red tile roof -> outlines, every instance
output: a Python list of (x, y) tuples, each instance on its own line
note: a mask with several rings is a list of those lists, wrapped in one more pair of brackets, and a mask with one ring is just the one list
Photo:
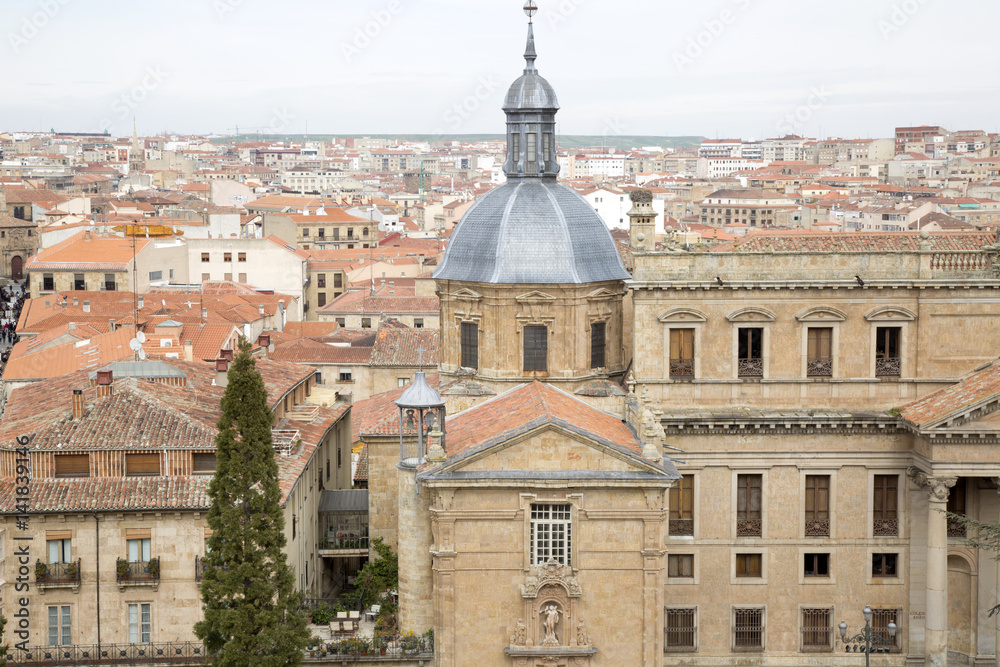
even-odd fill
[(437, 367), (439, 359), (439, 331), (435, 329), (379, 328), (376, 340), (371, 357), (371, 366), (410, 366)]
[(981, 402), (1000, 394), (1000, 359), (994, 361), (985, 368), (970, 374), (957, 383), (901, 407), (900, 414), (905, 420), (918, 427), (930, 426)]
[(128, 239), (120, 237), (103, 238), (88, 231), (83, 231), (53, 246), (43, 250), (26, 262), (25, 270), (57, 269), (66, 270), (79, 268), (89, 270), (123, 270), (128, 268), (134, 255), (142, 251), (151, 241), (147, 239)]

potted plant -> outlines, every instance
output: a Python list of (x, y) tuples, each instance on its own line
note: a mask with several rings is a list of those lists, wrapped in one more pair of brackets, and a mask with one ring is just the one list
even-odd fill
[(159, 558), (152, 558), (148, 563), (148, 570), (150, 575), (155, 578), (159, 578), (160, 568)]
[(48, 565), (40, 561), (36, 561), (35, 573), (36, 581), (42, 581), (46, 579), (48, 575)]
[(76, 580), (78, 572), (77, 571), (77, 563), (68, 563), (65, 570), (68, 578), (72, 580)]
[(331, 622), (335, 617), (335, 613), (326, 603), (322, 603), (312, 611), (312, 624), (325, 625)]
[(119, 579), (127, 579), (130, 574), (130, 567), (128, 561), (119, 559), (117, 562), (117, 574)]
[(419, 639), (412, 631), (408, 631), (400, 636), (399, 641), (403, 652), (407, 654), (415, 654), (419, 645)]
[(380, 655), (385, 655), (387, 651), (389, 643), (389, 639), (383, 634), (377, 634), (374, 636), (373, 643), (374, 647), (379, 651)]

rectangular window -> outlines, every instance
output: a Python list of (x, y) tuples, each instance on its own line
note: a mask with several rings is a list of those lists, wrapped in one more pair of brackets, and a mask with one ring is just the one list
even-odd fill
[(136, 644), (148, 644), (151, 640), (151, 605), (147, 603), (140, 604), (128, 604), (128, 623), (129, 643)]
[(829, 507), (830, 475), (807, 475), (805, 481), (805, 537), (830, 537), (830, 514)]
[(808, 328), (807, 337), (807, 377), (832, 377), (832, 335), (833, 329), (828, 327), (820, 328)]
[(156, 476), (160, 475), (160, 453), (126, 453), (125, 457), (126, 461), (126, 476)]
[(526, 173), (531, 174), (537, 173), (537, 133), (526, 133), (526, 154), (527, 166)]
[(738, 378), (763, 378), (762, 338), (763, 334), (763, 328), (739, 328), (738, 333)]
[(204, 253), (201, 253), (201, 261), (202, 263), (206, 263), (210, 262), (210, 253), (206, 252), (202, 252)]
[(606, 323), (600, 322), (591, 324), (591, 334), (590, 338), (591, 346), (591, 369), (603, 368), (606, 364)]
[(336, 324), (340, 327), (346, 327), (346, 319), (344, 318), (335, 318), (335, 320)]
[(334, 288), (343, 288), (343, 275), (339, 273), (334, 275)]
[(232, 275), (234, 274), (226, 272), (228, 273), (224, 273), (224, 280), (227, 281), (232, 281)]
[(42, 291), (54, 291), (54, 279), (53, 274), (49, 273), (44, 273), (42, 283)]
[(404, 387), (410, 383), (410, 379), (407, 377), (403, 377), (401, 378), (397, 378), (397, 386), (401, 388), (402, 387)]
[(72, 644), (71, 637), (71, 615), (70, 606), (50, 606), (47, 608), (48, 614), (48, 646), (68, 646)]
[(370, 328), (372, 327), (372, 323), (371, 318), (362, 318), (361, 321), (361, 328)]
[(74, 291), (86, 291), (85, 277), (83, 273), (74, 273)]
[(240, 283), (245, 284), (247, 283), (247, 274), (245, 273), (239, 273), (238, 275), (239, 281)]
[(872, 577), (897, 577), (897, 553), (874, 553), (872, 556)]
[(423, 318), (414, 318), (414, 328), (424, 328), (424, 322)]
[[(335, 241), (339, 240), (340, 236), (340, 229), (339, 227), (335, 227), (332, 229), (333, 233), (333, 238)], [(323, 230), (321, 230), (321, 232), (320, 236), (324, 235), (322, 234)]]
[(303, 226), (302, 231), (302, 236), (304, 237), (308, 237), (310, 236), (310, 232), (309, 228)]
[(668, 577), (673, 578), (693, 578), (693, 571), (694, 555), (690, 554), (672, 554), (668, 556)]
[(149, 272), (149, 281), (159, 281), (163, 279), (163, 273), (162, 269), (157, 271), (153, 271)]
[(804, 576), (809, 577), (829, 577), (829, 554), (825, 553), (806, 553), (804, 556)]
[(547, 349), (548, 327), (533, 325), (524, 327), (524, 339), (523, 343), (524, 367), (525, 371), (547, 371)]
[(762, 651), (764, 647), (764, 608), (735, 608), (733, 612), (733, 651), (738, 652)]
[(352, 373), (349, 371), (339, 371), (339, 381), (343, 383), (347, 383), (352, 382)]
[(247, 253), (245, 252), (238, 252), (238, 261), (241, 262), (246, 262), (247, 260)]
[(317, 274), (317, 287), (325, 289), (326, 287), (326, 274)]
[(54, 454), (55, 473), (55, 477), (90, 477), (89, 454)]
[(326, 305), (327, 301), (327, 297), (325, 292), (319, 292), (317, 295), (317, 306), (322, 307)]
[(193, 474), (214, 474), (217, 467), (217, 457), (215, 453), (193, 453), (192, 468)]
[(686, 475), (676, 481), (674, 486), (669, 489), (669, 536), (693, 536), (694, 512), (693, 500), (694, 480), (693, 475)]
[(106, 291), (116, 291), (116, 278), (115, 274), (104, 274), (104, 286)]
[(351, 240), (355, 238), (354, 235), (354, 229), (352, 228), (347, 228), (347, 239)]
[(571, 566), (571, 540), (572, 534), (571, 511), (569, 504), (532, 504), (530, 524), (530, 565), (538, 565), (553, 561), (565, 566)]
[(520, 148), (520, 136), (519, 132), (515, 132), (512, 136), (512, 148), (511, 152), (513, 164), (516, 166), (519, 160)]
[(68, 563), (72, 562), (71, 555), (71, 539), (50, 539), (46, 541), (48, 559), (48, 563), (52, 564), (61, 563)]
[(460, 342), (461, 350), (461, 366), (465, 368), (478, 369), (478, 324), (473, 322), (461, 322), (461, 338)]
[(874, 484), (873, 505), (873, 537), (897, 537), (899, 533), (898, 526), (898, 475), (875, 475), (873, 480)]
[(801, 644), (804, 651), (833, 651), (833, 644), (834, 630), (832, 616), (832, 610), (827, 608), (819, 609), (802, 609), (802, 640)]
[(224, 255), (224, 262), (232, 262), (232, 253), (230, 252), (225, 252)]
[(676, 380), (690, 380), (694, 378), (694, 351), (695, 329), (670, 329), (670, 378)]
[[(967, 490), (966, 478), (960, 477), (951, 491), (948, 499), (946, 508), (949, 513), (963, 516), (966, 515), (966, 488)], [(965, 538), (967, 535), (966, 527), (954, 519), (948, 518), (947, 523), (947, 532), (949, 537)]]
[(736, 566), (735, 573), (737, 577), (760, 578), (762, 575), (762, 554), (736, 554)]
[(150, 550), (151, 542), (150, 538), (136, 538), (127, 540), (128, 558), (128, 562), (149, 562), (151, 557), (151, 552)]
[(737, 482), (737, 537), (762, 537), (762, 474), (739, 474)]
[(665, 651), (694, 651), (696, 647), (696, 609), (689, 608), (673, 609), (668, 607), (665, 611), (665, 623), (664, 646)]
[(876, 327), (876, 377), (901, 377), (901, 362), (899, 341), (901, 328), (897, 327)]
[(551, 135), (547, 133), (543, 133), (542, 137), (543, 139), (543, 159), (546, 164), (551, 161)]
[(872, 608), (873, 613), (871, 623), (873, 632), (878, 635), (880, 639), (876, 638), (873, 639), (873, 647), (876, 646), (887, 649), (891, 652), (895, 653), (900, 651), (900, 641), (901, 633), (897, 632), (896, 637), (891, 637), (888, 628), (889, 623), (891, 622), (899, 626), (902, 610), (898, 609)]

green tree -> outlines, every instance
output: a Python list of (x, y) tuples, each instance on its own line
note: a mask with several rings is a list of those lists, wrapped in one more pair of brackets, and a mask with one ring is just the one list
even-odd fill
[(359, 571), (358, 576), (363, 592), (363, 605), (368, 606), (378, 601), (382, 594), (389, 590), (398, 590), (398, 555), (392, 551), (391, 547), (385, 544), (381, 538), (375, 538), (372, 542), (373, 549), (378, 553), (379, 557), (366, 563)]
[(294, 580), (283, 551), (286, 544), (278, 473), (271, 433), (273, 418), (261, 375), (256, 369), (248, 341), (241, 339), (238, 352), (231, 364), (216, 437), (217, 469), (208, 491), (212, 503), (206, 519), (213, 532), (208, 540), (202, 589), (205, 619), (195, 624), (195, 634), (204, 641), (212, 663), (218, 667), (299, 665), (309, 638), (306, 618), (299, 610), (301, 595), (294, 590)]
[(8, 651), (8, 647), (3, 641), (4, 630), (7, 620), (1, 613), (0, 616), (0, 667), (7, 667), (7, 661), (6, 656)]
[[(970, 518), (964, 515), (946, 512), (947, 518), (966, 527), (966, 535), (973, 535), (962, 541), (965, 545), (974, 548), (994, 552), (993, 560), (1000, 561), (1000, 523), (985, 522)], [(990, 616), (1000, 613), (1000, 603), (988, 611)]]

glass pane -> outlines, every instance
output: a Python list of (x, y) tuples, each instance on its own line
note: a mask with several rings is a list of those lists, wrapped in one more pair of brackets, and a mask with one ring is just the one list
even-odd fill
[(50, 564), (59, 562), (59, 556), (60, 546), (58, 540), (51, 540), (47, 542), (48, 550), (48, 561)]
[(147, 563), (150, 559), (150, 539), (142, 539), (142, 560)]
[(137, 562), (139, 559), (139, 541), (131, 538), (128, 542), (128, 560), (131, 562)]

